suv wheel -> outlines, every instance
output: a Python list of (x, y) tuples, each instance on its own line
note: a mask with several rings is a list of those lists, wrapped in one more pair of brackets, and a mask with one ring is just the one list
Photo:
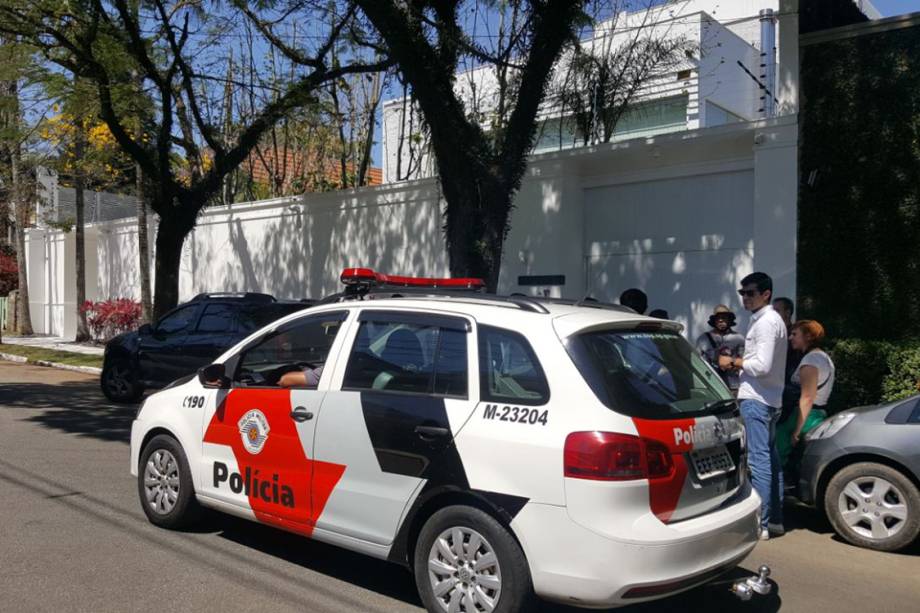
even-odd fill
[(847, 466), (834, 475), (828, 484), (824, 498), (825, 511), (835, 530), (843, 538), (854, 545), (882, 551), (894, 551), (905, 547), (914, 541), (920, 532), (920, 493), (915, 485), (907, 477), (897, 470), (885, 465), (869, 462), (863, 462)]
[(116, 360), (105, 364), (100, 379), (101, 388), (105, 397), (114, 402), (125, 403), (137, 401), (143, 394), (143, 388), (137, 381), (136, 374), (128, 362), (124, 360)]
[(476, 508), (463, 506), (450, 506), (436, 512), (427, 521), (419, 534), (414, 553), (414, 575), (421, 599), (428, 611), (433, 613), (458, 612), (470, 613), (487, 612), (505, 613), (526, 610), (534, 597), (529, 570), (522, 550), (509, 531), (491, 516)]
[(142, 507), (150, 522), (163, 528), (178, 529), (189, 525), (197, 519), (200, 509), (195, 496), (190, 472), (185, 454), (177, 441), (169, 435), (157, 435), (149, 441), (141, 453), (138, 470), (138, 489)]

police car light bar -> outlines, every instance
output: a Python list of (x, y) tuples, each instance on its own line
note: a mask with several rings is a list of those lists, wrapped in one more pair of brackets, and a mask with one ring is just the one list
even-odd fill
[(340, 279), (344, 285), (388, 286), (418, 288), (470, 289), (481, 289), (485, 287), (485, 282), (478, 278), (430, 278), (388, 275), (376, 272), (367, 268), (348, 268), (343, 270)]

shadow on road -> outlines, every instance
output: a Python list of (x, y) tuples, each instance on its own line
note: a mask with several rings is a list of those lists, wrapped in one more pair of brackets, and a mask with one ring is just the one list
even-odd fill
[(109, 402), (102, 394), (96, 381), (67, 381), (54, 384), (34, 383), (0, 383), (0, 410), (31, 409), (49, 409), (39, 414), (30, 416), (26, 420), (56, 430), (109, 441), (129, 442), (131, 425), (137, 410), (136, 405), (120, 405)]
[(277, 529), (217, 513), (209, 513), (205, 521), (218, 528), (218, 536), (313, 571), (416, 606), (421, 606), (410, 572), (403, 567), (281, 531)]
[[(283, 532), (266, 526), (254, 524), (245, 520), (213, 513), (205, 521), (220, 537), (319, 573), (404, 602), (414, 606), (422, 607), (410, 571), (403, 567)], [(664, 600), (636, 605), (615, 610), (625, 613), (661, 613), (674, 611), (710, 613), (714, 610), (729, 610), (747, 613), (774, 613), (780, 609), (781, 603), (777, 585), (771, 581), (773, 592), (767, 596), (757, 596), (749, 602), (741, 602), (728, 591), (732, 582), (756, 574), (752, 566), (750, 569), (738, 568), (716, 582)], [(544, 613), (576, 613), (584, 610), (544, 602), (539, 610)]]

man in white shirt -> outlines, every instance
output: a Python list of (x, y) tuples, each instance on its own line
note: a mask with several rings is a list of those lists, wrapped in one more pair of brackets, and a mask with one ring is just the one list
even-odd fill
[(783, 501), (783, 475), (776, 443), (776, 425), (781, 414), (787, 350), (787, 331), (783, 320), (771, 305), (772, 291), (772, 279), (763, 272), (755, 272), (742, 279), (740, 292), (744, 308), (752, 313), (751, 323), (745, 339), (744, 358), (720, 357), (719, 364), (722, 369), (741, 368), (738, 397), (747, 435), (748, 456), (753, 487), (761, 497), (762, 524), (760, 538), (766, 540), (771, 534), (778, 535), (783, 533), (782, 507)]

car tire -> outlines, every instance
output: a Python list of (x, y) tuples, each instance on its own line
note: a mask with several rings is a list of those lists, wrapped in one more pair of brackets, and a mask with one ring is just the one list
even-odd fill
[(198, 519), (201, 510), (196, 498), (187, 458), (180, 444), (171, 436), (161, 434), (154, 437), (145, 445), (140, 456), (138, 468), (138, 491), (142, 507), (150, 522), (161, 527), (171, 529), (180, 529), (191, 525)]
[(100, 386), (105, 397), (111, 401), (121, 403), (129, 403), (136, 402), (143, 395), (144, 389), (137, 381), (137, 374), (128, 361), (124, 360), (113, 360), (104, 365), (100, 378)]
[(476, 508), (465, 506), (448, 506), (434, 513), (420, 531), (413, 554), (415, 581), (422, 601), (428, 612), (441, 613), (448, 611), (451, 600), (459, 600), (459, 611), (472, 612), (479, 610), (475, 605), (483, 598), (489, 599), (493, 605), (492, 611), (496, 613), (508, 613), (528, 610), (535, 599), (529, 569), (523, 551), (508, 529), (488, 514)]
[(830, 479), (824, 495), (824, 506), (826, 514), (837, 534), (850, 543), (858, 546), (881, 551), (895, 551), (910, 545), (920, 533), (920, 493), (914, 483), (900, 471), (889, 466), (871, 462), (861, 462), (844, 467)]

